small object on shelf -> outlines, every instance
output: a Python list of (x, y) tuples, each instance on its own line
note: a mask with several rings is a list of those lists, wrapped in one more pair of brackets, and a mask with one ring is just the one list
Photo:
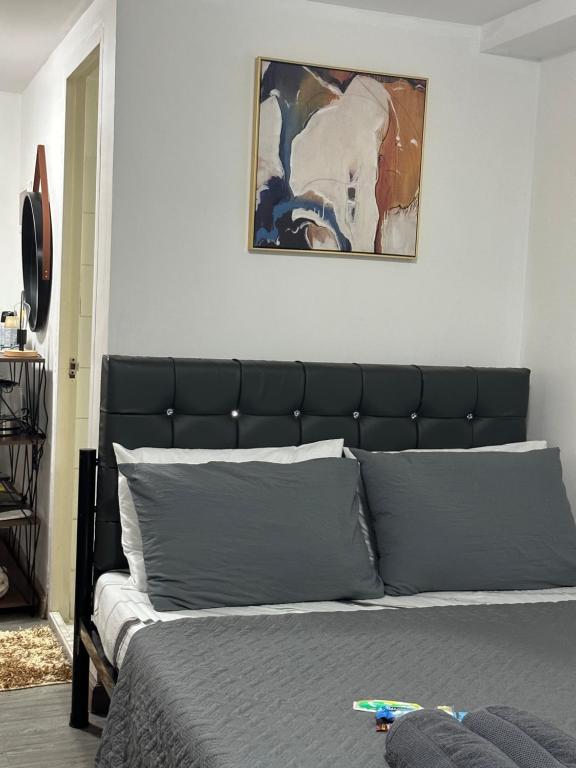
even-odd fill
[(24, 349), (27, 342), (27, 330), (20, 328), (17, 331), (17, 341), (18, 349), (20, 352), (29, 351)]
[(6, 310), (1, 312), (0, 319), (0, 349), (12, 346), (12, 332), (6, 324), (6, 318), (14, 316), (14, 312)]
[(30, 313), (30, 306), (26, 303), (24, 291), (21, 291), (20, 306), (18, 314), (19, 324), (16, 335), (17, 346), (20, 352), (24, 352), (27, 339), (27, 331), (26, 327)]
[(3, 343), (5, 348), (10, 348), (15, 346), (17, 339), (18, 319), (15, 312), (12, 312), (5, 317), (4, 326), (4, 339)]
[(9, 587), (8, 591), (0, 600), (0, 610), (15, 610), (35, 608), (36, 602), (36, 598), (34, 593), (30, 586), (30, 581), (27, 576), (26, 571), (16, 560), (13, 555), (11, 549), (7, 546), (8, 540), (5, 530), (0, 537), (0, 561), (6, 569), (9, 577)]
[(18, 434), (25, 431), (25, 426), (22, 420), (22, 394), (18, 383), (9, 379), (0, 379), (0, 437), (4, 437)]
[(4, 415), (0, 413), (0, 437), (13, 436), (23, 432), (23, 426), (21, 420), (9, 415)]
[(30, 511), (22, 508), (24, 503), (24, 499), (23, 495), (19, 493), (9, 479), (5, 479), (0, 482), (0, 525), (8, 520), (16, 520), (23, 519), (31, 515)]
[(10, 585), (7, 569), (4, 566), (0, 565), (0, 598), (4, 597), (8, 593)]

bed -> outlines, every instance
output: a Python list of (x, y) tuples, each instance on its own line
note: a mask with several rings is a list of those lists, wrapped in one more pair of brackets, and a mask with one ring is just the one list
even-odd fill
[(531, 709), (536, 695), (555, 708), (556, 721), (575, 734), (573, 633), (576, 628), (576, 587), (540, 591), (429, 593), (412, 596), (166, 612), (155, 611), (146, 595), (130, 584), (120, 541), (114, 441), (129, 447), (243, 448), (298, 444), (342, 436), (348, 446), (374, 451), (401, 451), (417, 448), (467, 448), (525, 441), (530, 371), (511, 369), (134, 358), (113, 356), (104, 358), (99, 452), (81, 452), (73, 689), (71, 725), (84, 728), (88, 722), (89, 661), (95, 663), (99, 680), (114, 699), (98, 766), (282, 765), (383, 765), (383, 743), (374, 732), (371, 719), (350, 711), (353, 699), (416, 693), (421, 704), (456, 703), (472, 707), (497, 702)]

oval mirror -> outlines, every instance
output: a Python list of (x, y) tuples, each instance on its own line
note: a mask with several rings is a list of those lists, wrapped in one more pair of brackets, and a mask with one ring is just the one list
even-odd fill
[(36, 331), (42, 329), (47, 321), (50, 303), (51, 283), (52, 232), (44, 147), (40, 145), (37, 150), (34, 191), (25, 193), (22, 206), (22, 220), (21, 233), (23, 280), (25, 299), (30, 306), (29, 321), (29, 330)]

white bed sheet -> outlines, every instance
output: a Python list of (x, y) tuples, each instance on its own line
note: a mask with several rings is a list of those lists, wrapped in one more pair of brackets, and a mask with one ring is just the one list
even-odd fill
[(154, 610), (146, 593), (141, 592), (134, 587), (127, 573), (110, 572), (101, 576), (96, 585), (93, 621), (98, 631), (106, 656), (115, 666), (120, 667), (131, 639), (138, 630), (152, 623), (187, 618), (265, 615), (296, 613), (372, 610), (468, 605), (530, 603), (576, 600), (576, 587), (569, 587), (543, 590), (498, 592), (449, 592), (427, 593), (406, 597), (385, 597), (366, 601), (314, 602), (274, 605), (220, 608), (171, 612), (159, 612)]

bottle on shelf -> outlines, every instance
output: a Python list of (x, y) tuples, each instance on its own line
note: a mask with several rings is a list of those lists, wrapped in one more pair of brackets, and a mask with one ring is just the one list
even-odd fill
[(18, 318), (14, 312), (3, 312), (1, 316), (5, 319), (2, 325), (2, 336), (0, 340), (0, 346), (6, 348), (10, 348), (15, 346), (17, 342), (17, 332), (19, 324)]
[(7, 339), (5, 323), (6, 317), (12, 314), (10, 311), (2, 311), (0, 317), (0, 349), (7, 346)]

